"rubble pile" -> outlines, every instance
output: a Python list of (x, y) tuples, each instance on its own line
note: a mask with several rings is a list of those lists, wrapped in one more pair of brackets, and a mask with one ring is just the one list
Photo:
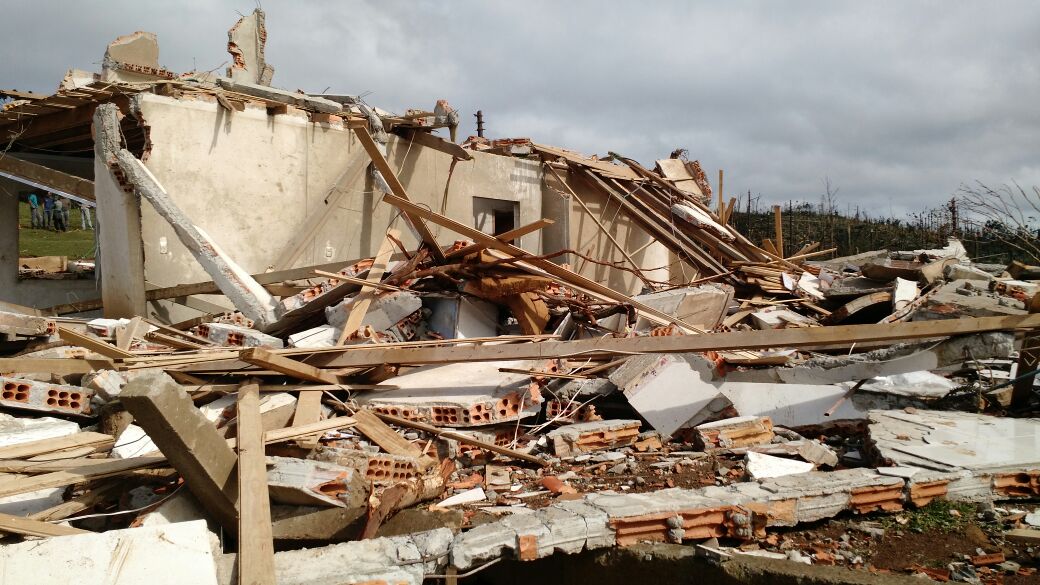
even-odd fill
[[(244, 100), (306, 112), (348, 128), (367, 152), (381, 201), (403, 218), (369, 257), (281, 277), (249, 274), (181, 209), (122, 135), (119, 107), (101, 103), (94, 114), (97, 164), (152, 207), (212, 279), (173, 293), (153, 287), (147, 300), (220, 294), (236, 308), (176, 322), (145, 314), (108, 318), (64, 316), (108, 307), (83, 301), (41, 310), (4, 303), (0, 316), (4, 355), (0, 362), (0, 560), (13, 580), (50, 582), (92, 558), (77, 580), (101, 583), (111, 558), (128, 582), (419, 583), (427, 576), (466, 573), (505, 559), (522, 561), (646, 542), (687, 543), (714, 560), (751, 553), (809, 563), (872, 568), (853, 544), (884, 535), (883, 523), (940, 502), (967, 503), (1003, 516), (1008, 542), (1031, 542), (1040, 532), (1007, 520), (1022, 500), (1040, 498), (1040, 447), (1036, 420), (1007, 416), (1030, 411), (1037, 356), (1033, 341), (1039, 284), (1025, 266), (979, 266), (954, 238), (945, 248), (873, 253), (833, 259), (814, 242), (785, 257), (782, 235), (756, 246), (729, 224), (733, 203), (712, 209), (712, 194), (699, 163), (670, 157), (650, 169), (617, 154), (601, 159), (523, 139), (470, 138), (460, 147), (428, 132), (458, 126), (458, 114), (443, 101), (432, 111), (395, 116), (342, 96), (315, 96), (268, 87), (273, 70), (246, 41), (266, 34), (259, 10), (229, 32), (234, 63), (226, 77), (185, 76), (119, 59), (141, 37), (121, 38), (106, 55), (105, 70), (141, 74), (132, 91), (214, 97), (230, 113)], [(690, 272), (683, 280), (660, 279), (598, 225), (627, 261), (606, 262), (569, 247), (535, 254), (512, 243), (553, 223), (549, 218), (492, 235), (413, 201), (384, 155), (386, 133), (402, 133), (464, 159), (471, 152), (535, 162), (560, 195), (586, 206), (562, 173), (594, 189)], [(948, 569), (913, 569), (932, 578), (992, 582), (1000, 575), (1031, 572), (994, 545)], [(572, 263), (603, 263), (639, 278), (642, 292), (631, 296), (584, 275)], [(836, 517), (860, 526), (835, 542), (803, 541), (791, 530)], [(4, 106), (8, 116), (41, 100), (21, 100)], [(436, 238), (433, 227), (455, 234), (454, 242)]]

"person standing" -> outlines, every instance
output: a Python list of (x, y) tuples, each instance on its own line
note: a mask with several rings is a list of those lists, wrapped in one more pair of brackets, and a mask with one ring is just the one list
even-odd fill
[(86, 230), (93, 229), (90, 207), (84, 203), (80, 203), (81, 217), (81, 229)]
[(53, 222), (55, 231), (63, 232), (67, 230), (67, 227), (65, 223), (65, 218), (63, 200), (59, 197), (55, 197), (53, 205)]
[(71, 199), (62, 199), (63, 207), (62, 206), (63, 214), (63, 223), (65, 230), (68, 230), (71, 224), (70, 219), (71, 208), (73, 203)]
[(53, 222), (54, 200), (50, 193), (44, 194), (44, 228), (50, 230)]
[(38, 229), (43, 227), (43, 219), (42, 212), (36, 192), (31, 192), (28, 197), (28, 202), (30, 206), (31, 216), (31, 227)]

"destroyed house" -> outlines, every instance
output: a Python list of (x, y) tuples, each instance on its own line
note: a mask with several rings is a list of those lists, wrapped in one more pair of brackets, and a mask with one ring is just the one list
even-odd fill
[[(52, 96), (1, 89), (0, 132), (9, 148), (0, 156), (1, 217), (7, 230), (45, 231), (23, 219), (29, 194), (48, 194), (97, 213), (93, 259), (24, 253), (17, 240), (0, 246), (0, 582), (83, 583), (350, 585), (528, 581), (628, 583), (636, 576), (677, 573), (710, 582), (869, 582), (883, 571), (893, 583), (927, 578), (990, 583), (1036, 575), (1031, 546), (1040, 540), (1040, 511), (1016, 510), (1040, 498), (1040, 424), (1034, 416), (1040, 318), (1040, 267), (975, 264), (956, 238), (929, 248), (835, 258), (817, 242), (785, 242), (779, 207), (774, 237), (753, 244), (731, 222), (734, 205), (680, 149), (649, 166), (615, 152), (593, 157), (526, 138), (458, 137), (459, 113), (442, 99), (430, 109), (387, 112), (354, 95), (279, 90), (274, 67), (265, 60), (265, 15), (259, 8), (229, 30), (227, 71), (178, 73), (162, 67), (156, 35), (137, 31), (109, 44), (99, 73), (70, 70)], [(886, 561), (881, 546), (938, 518), (940, 526), (987, 531), (945, 559)]]

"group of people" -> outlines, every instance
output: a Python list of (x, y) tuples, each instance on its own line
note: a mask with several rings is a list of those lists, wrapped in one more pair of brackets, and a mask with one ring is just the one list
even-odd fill
[[(33, 191), (28, 197), (31, 213), (31, 228), (53, 230), (63, 232), (69, 230), (69, 217), (73, 202), (68, 199), (48, 193), (44, 193), (42, 204), (37, 194)], [(81, 220), (81, 230), (93, 229), (90, 207), (80, 202)]]

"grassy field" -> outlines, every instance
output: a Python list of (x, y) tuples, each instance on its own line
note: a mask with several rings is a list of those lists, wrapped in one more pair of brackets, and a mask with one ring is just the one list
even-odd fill
[[(36, 229), (31, 228), (31, 217), (29, 205), (25, 202), (19, 202), (19, 253), (21, 257), (36, 256), (66, 256), (70, 259), (80, 259), (93, 258), (95, 245), (93, 230), (81, 230), (80, 208), (75, 204), (69, 214), (69, 231), (60, 233), (52, 230)], [(91, 217), (96, 227), (96, 218), (92, 212)]]

